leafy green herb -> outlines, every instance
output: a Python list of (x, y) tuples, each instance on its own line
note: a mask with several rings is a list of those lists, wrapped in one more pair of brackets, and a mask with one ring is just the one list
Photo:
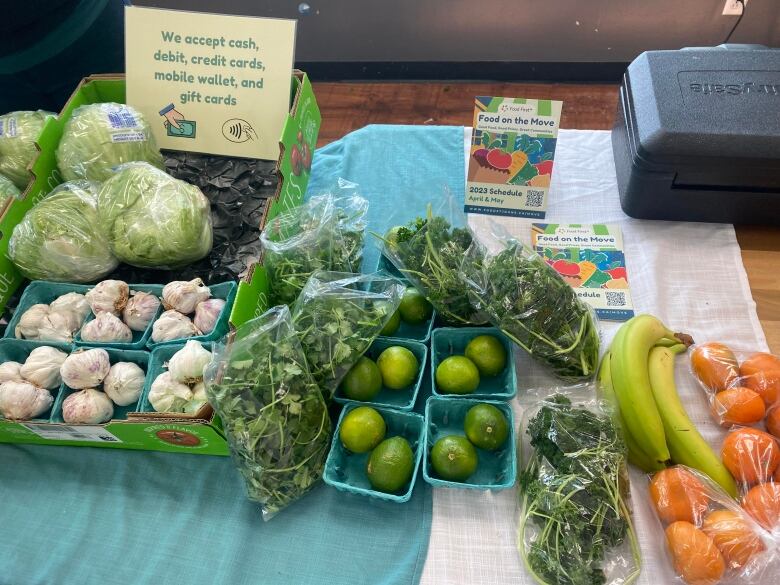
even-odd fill
[(433, 214), (429, 203), (426, 218), (418, 218), (407, 226), (395, 229), (391, 239), (385, 239), (385, 252), (398, 269), (423, 293), (436, 310), (441, 319), (451, 325), (477, 325), (487, 322), (485, 316), (475, 309), (469, 299), (469, 289), (458, 274), (464, 257), (472, 242), (471, 232), (466, 228), (453, 228), (445, 218)]
[(316, 272), (306, 285), (294, 307), (293, 320), (314, 378), (326, 399), (330, 400), (344, 376), (357, 361), (368, 349), (399, 305), (405, 288), (399, 281), (389, 276), (375, 275), (362, 275), (332, 272)]
[(264, 265), (268, 273), (271, 305), (292, 304), (312, 274), (317, 270), (330, 270), (344, 272), (359, 272), (362, 261), (365, 227), (364, 217), (367, 209), (367, 201), (359, 196), (335, 198), (330, 195), (323, 195), (312, 198), (305, 204), (287, 212), (281, 213), (268, 224), (261, 235), (264, 252)]
[(568, 398), (559, 395), (546, 402), (529, 422), (526, 432), (533, 450), (519, 480), (522, 508), (520, 521), (518, 545), (526, 567), (539, 583), (561, 585), (593, 585), (607, 583), (606, 565), (608, 556), (617, 557), (625, 553), (618, 549), (627, 539), (633, 560), (624, 558), (628, 573), (620, 583), (630, 583), (639, 575), (640, 563), (638, 543), (626, 502), (628, 495), (628, 482), (625, 464), (625, 445), (609, 417), (572, 405)]
[(592, 378), (597, 368), (599, 349), (599, 336), (592, 310), (579, 300), (571, 287), (535, 253), (525, 248), (518, 242), (510, 240), (504, 249), (495, 256), (485, 257), (480, 245), (475, 245), (463, 265), (463, 273), (471, 288), (471, 301), (488, 314), (492, 323), (539, 362), (545, 365), (558, 377), (564, 380), (574, 382)]
[(205, 375), (209, 400), (222, 420), (234, 460), (245, 481), (249, 499), (262, 503), (264, 515), (266, 519), (301, 497), (312, 488), (321, 477), (330, 442), (331, 424), (324, 400), (309, 371), (299, 339), (292, 325), (289, 309), (283, 306), (273, 308), (260, 317), (248, 322), (237, 330), (234, 341), (208, 366)]

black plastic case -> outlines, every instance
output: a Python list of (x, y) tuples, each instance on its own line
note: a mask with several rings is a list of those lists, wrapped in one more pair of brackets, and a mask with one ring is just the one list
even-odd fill
[(780, 225), (780, 50), (752, 45), (723, 45), (718, 47), (645, 52), (629, 65), (621, 84), (617, 118), (612, 133), (613, 152), (622, 209), (634, 218)]

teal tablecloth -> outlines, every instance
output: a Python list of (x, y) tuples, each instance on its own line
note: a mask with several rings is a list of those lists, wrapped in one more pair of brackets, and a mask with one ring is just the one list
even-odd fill
[[(431, 521), (431, 488), (419, 479), (411, 502), (399, 506), (344, 494), (324, 485), (268, 522), (262, 521), (258, 507), (245, 499), (243, 487), (228, 458), (88, 448), (0, 445), (0, 584), (19, 585), (207, 584), (312, 585), (414, 585), (419, 582), (426, 555)], [(369, 202), (370, 228), (381, 232), (392, 224), (399, 208), (415, 212), (446, 183), (462, 187), (463, 175), (462, 128), (373, 126), (361, 130), (316, 152), (310, 190), (322, 188), (339, 176), (359, 183)], [(370, 269), (377, 263), (378, 249), (368, 245), (365, 266)]]

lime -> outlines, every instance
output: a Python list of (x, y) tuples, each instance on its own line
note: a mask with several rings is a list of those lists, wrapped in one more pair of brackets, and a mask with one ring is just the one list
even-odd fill
[(371, 400), (378, 395), (382, 387), (382, 380), (381, 373), (377, 365), (369, 358), (362, 356), (348, 372), (345, 376), (341, 385), (344, 395), (351, 400), (365, 401)]
[(398, 491), (409, 482), (412, 475), (414, 464), (414, 454), (407, 440), (399, 436), (388, 439), (379, 444), (373, 451), (368, 460), (366, 472), (369, 481), (374, 489), (389, 493)]
[(441, 362), (436, 369), (435, 375), (437, 390), (442, 393), (455, 394), (468, 394), (474, 392), (479, 385), (480, 381), (479, 371), (473, 362), (469, 359), (463, 356), (450, 356)]
[(464, 352), (465, 356), (474, 362), (481, 375), (488, 377), (495, 376), (504, 370), (506, 363), (507, 353), (504, 346), (499, 339), (494, 336), (488, 335), (481, 335), (472, 339), (468, 344)]
[(450, 435), (441, 438), (435, 443), (431, 451), (431, 464), (437, 475), (444, 479), (454, 481), (464, 481), (474, 473), (478, 464), (478, 456), (474, 447), (465, 436)]
[(431, 318), (433, 310), (432, 306), (420, 292), (415, 287), (407, 287), (401, 301), (399, 308), (401, 319), (405, 322), (411, 324), (421, 324), (427, 321)]
[(381, 373), (384, 386), (391, 389), (400, 390), (408, 387), (414, 382), (418, 374), (419, 364), (417, 358), (409, 349), (399, 346), (391, 346), (382, 351), (377, 360), (377, 364)]
[(491, 451), (503, 445), (508, 436), (509, 432), (507, 419), (499, 409), (489, 404), (478, 404), (469, 409), (464, 420), (464, 429), (467, 437), (476, 447)]
[(386, 434), (386, 424), (380, 413), (373, 408), (365, 406), (361, 406), (350, 411), (341, 422), (339, 437), (344, 447), (354, 453), (361, 453), (368, 452), (380, 443)]
[(399, 311), (397, 309), (391, 316), (383, 328), (380, 332), (379, 336), (389, 336), (396, 332), (400, 328), (401, 318)]

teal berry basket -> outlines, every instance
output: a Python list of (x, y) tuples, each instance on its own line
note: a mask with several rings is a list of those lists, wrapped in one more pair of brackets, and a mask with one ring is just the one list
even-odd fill
[[(173, 356), (176, 353), (184, 347), (189, 339), (173, 343), (160, 345), (153, 350), (151, 354), (146, 382), (141, 396), (138, 403), (138, 412), (156, 412), (148, 400), (148, 396), (152, 385), (158, 376), (167, 370), (167, 364)], [(210, 351), (214, 350), (212, 342), (204, 341), (199, 341), (204, 348)]]
[[(137, 331), (132, 331), (132, 340), (129, 342), (104, 342), (86, 341), (82, 340), (80, 331), (76, 334), (75, 341), (76, 346), (82, 346), (125, 349), (130, 350), (144, 350), (151, 335), (153, 323), (162, 311), (162, 306), (159, 306), (154, 318), (150, 321), (145, 330), (141, 332)], [(150, 293), (160, 298), (162, 293), (163, 285), (135, 284), (129, 284), (131, 293), (137, 291)], [(90, 313), (84, 324), (85, 325), (94, 319), (95, 315)]]
[[(426, 435), (425, 440), (425, 458), (423, 464), (423, 480), (435, 487), (442, 487), (485, 490), (501, 490), (513, 487), (517, 476), (517, 460), (514, 419), (512, 408), (508, 403), (500, 401), (481, 400), (433, 396), (427, 400), (425, 414)], [(450, 481), (438, 478), (431, 464), (430, 456), (432, 447), (440, 438), (450, 435), (459, 435), (465, 437), (464, 422), (468, 410), (478, 404), (489, 404), (499, 409), (507, 419), (509, 434), (503, 445), (494, 451), (488, 451), (475, 447), (479, 461), (476, 471), (463, 482)]]
[(426, 369), (426, 364), (428, 356), (428, 347), (423, 343), (407, 339), (387, 338), (381, 338), (376, 339), (364, 355), (375, 362), (382, 352), (392, 346), (399, 346), (410, 350), (415, 356), (418, 362), (418, 371), (414, 382), (407, 388), (400, 390), (394, 390), (383, 386), (378, 395), (367, 401), (354, 400), (346, 397), (341, 384), (337, 389), (333, 399), (337, 402), (343, 404), (361, 404), (407, 411), (413, 410), (417, 399)]
[[(53, 347), (67, 354), (71, 352), (71, 344), (59, 342), (52, 342), (11, 339), (0, 339), (0, 364), (6, 362), (13, 361), (23, 364), (34, 349), (38, 347), (46, 346)], [(47, 422), (49, 421), (61, 388), (61, 386), (50, 391), (54, 400), (51, 407), (45, 412), (30, 421), (34, 422)], [(4, 418), (0, 415), (0, 421)]]
[[(21, 317), (32, 305), (39, 304), (49, 304), (60, 296), (70, 292), (75, 292), (80, 294), (84, 294), (93, 287), (89, 285), (72, 284), (37, 280), (29, 283), (21, 297), (12, 318), (7, 326), (4, 334), (4, 338), (15, 339), (15, 330)], [(88, 316), (85, 321), (90, 318)]]
[[(134, 363), (140, 367), (145, 373), (144, 388), (146, 388), (149, 378), (150, 353), (146, 351), (136, 350), (125, 350), (107, 347), (94, 348), (85, 346), (77, 348), (78, 350), (97, 349), (104, 349), (108, 354), (110, 363), (113, 365), (119, 362), (129, 362)], [(50, 422), (57, 423), (63, 423), (62, 412), (62, 404), (67, 397), (75, 392), (80, 391), (68, 387), (64, 382), (60, 389), (59, 394), (54, 404)], [(126, 406), (122, 406), (114, 405), (114, 413), (111, 420), (127, 420), (129, 412), (138, 412), (139, 400)]]
[(218, 284), (209, 286), (211, 293), (211, 298), (218, 298), (226, 301), (225, 305), (222, 310), (216, 322), (214, 330), (208, 334), (159, 342), (155, 342), (149, 337), (146, 346), (151, 350), (161, 346), (180, 343), (190, 340), (194, 340), (202, 342), (209, 342), (220, 339), (228, 333), (230, 328), (229, 319), (237, 291), (237, 282), (225, 282)]
[(387, 429), (385, 439), (400, 435), (408, 441), (414, 454), (414, 465), (412, 475), (409, 481), (399, 493), (385, 493), (373, 489), (367, 477), (366, 468), (370, 453), (354, 454), (344, 448), (339, 438), (342, 421), (349, 412), (361, 405), (351, 404), (344, 408), (339, 419), (326, 463), (323, 480), (328, 484), (343, 492), (362, 495), (389, 502), (402, 503), (410, 500), (417, 477), (424, 448), (425, 425), (423, 417), (414, 413), (397, 411), (392, 409), (376, 408), (385, 421)]
[[(452, 328), (446, 327), (433, 329), (431, 345), (431, 380), (434, 395), (458, 398), (475, 398), (491, 400), (511, 400), (517, 395), (517, 381), (514, 360), (514, 351), (512, 342), (496, 328), (485, 327)], [(454, 355), (463, 355), (467, 345), (474, 338), (481, 335), (491, 335), (500, 340), (506, 351), (506, 364), (502, 372), (495, 376), (490, 377), (480, 376), (480, 384), (473, 393), (465, 394), (449, 394), (438, 391), (436, 381), (436, 369), (443, 360)]]

